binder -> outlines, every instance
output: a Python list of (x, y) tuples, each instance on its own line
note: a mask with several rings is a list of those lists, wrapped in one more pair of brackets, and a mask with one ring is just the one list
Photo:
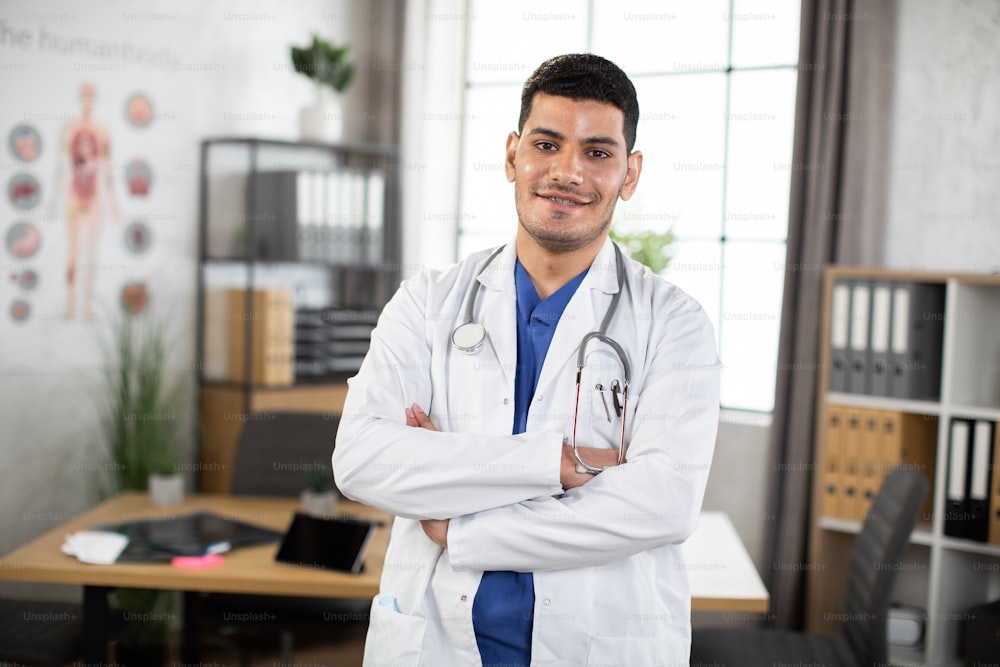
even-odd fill
[(832, 288), (831, 300), (830, 345), (830, 363), (829, 390), (833, 392), (848, 392), (848, 354), (851, 296), (851, 284), (845, 280), (836, 280)]
[(889, 349), (891, 316), (892, 286), (882, 283), (874, 286), (872, 290), (871, 319), (869, 346), (870, 351), (869, 366), (868, 393), (877, 396), (887, 396), (889, 392)]
[(969, 452), (971, 433), (971, 422), (961, 419), (953, 419), (950, 426), (949, 448), (945, 514), (944, 519), (944, 534), (953, 537), (965, 538), (968, 534), (969, 505), (967, 493), (969, 477)]
[(994, 434), (991, 483), (991, 494), (989, 525), (989, 533), (988, 537), (991, 544), (1000, 545), (1000, 430), (994, 423)]
[(841, 517), (859, 522), (862, 518), (860, 461), (861, 447), (861, 429), (862, 425), (861, 416), (858, 409), (852, 408), (846, 408), (844, 423), (845, 428), (842, 443), (843, 459)]
[(869, 336), (870, 308), (871, 292), (869, 282), (857, 282), (852, 286), (851, 315), (848, 352), (849, 367), (848, 372), (848, 390), (851, 393), (863, 394), (868, 392)]
[(378, 266), (384, 259), (383, 247), (384, 241), (383, 223), (385, 215), (385, 175), (379, 170), (373, 170), (368, 173), (366, 188), (366, 229), (367, 235), (365, 252), (367, 264), (371, 266)]
[(315, 223), (312, 218), (313, 194), (311, 174), (307, 172), (285, 171), (259, 172), (254, 175), (252, 189), (250, 193), (251, 202), (246, 221), (248, 231), (250, 258), (273, 261), (294, 261), (307, 258), (299, 254), (315, 231), (305, 226)]
[(880, 473), (882, 469), (882, 454), (880, 446), (881, 434), (881, 426), (880, 411), (874, 410), (860, 410), (859, 415), (860, 421), (859, 492), (857, 500), (857, 511), (862, 520), (867, 514), (871, 507), (871, 503), (878, 491), (882, 480)]
[(987, 543), (989, 535), (990, 478), (994, 433), (994, 422), (979, 420), (975, 422), (972, 441), (971, 461), (968, 495), (969, 524), (967, 538)]
[[(902, 467), (919, 471), (927, 478), (930, 488), (934, 488), (935, 481), (938, 420), (935, 416), (893, 411), (879, 411), (881, 421), (880, 448), (882, 454), (881, 461), (879, 486), (889, 472), (895, 468)], [(921, 509), (918, 519), (928, 523), (932, 521), (933, 501), (932, 494), (928, 494)]]
[(841, 517), (843, 449), (842, 449), (844, 409), (838, 406), (828, 405), (826, 409), (826, 415), (821, 477), (821, 485), (820, 514), (825, 517), (836, 518)]
[(904, 283), (895, 287), (892, 301), (893, 305), (890, 359), (892, 370), (889, 383), (889, 395), (897, 398), (925, 400), (937, 400), (940, 395), (940, 386), (945, 290), (943, 284)]

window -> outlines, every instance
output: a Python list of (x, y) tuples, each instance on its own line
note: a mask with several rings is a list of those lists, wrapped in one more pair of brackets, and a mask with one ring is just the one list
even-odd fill
[(503, 187), (504, 140), (516, 127), (522, 82), (544, 59), (561, 53), (591, 51), (613, 60), (629, 74), (637, 88), (641, 112), (636, 145), (645, 155), (638, 191), (630, 202), (619, 202), (613, 224), (622, 231), (634, 228), (673, 229), (672, 263), (662, 274), (701, 301), (714, 323), (723, 365), (721, 404), (727, 408), (768, 412), (772, 411), (784, 269), (796, 83), (800, 8), (798, 0), (722, 0), (689, 2), (591, 0), (539, 3), (532, 0), (502, 3), (470, 0), (462, 157), (458, 256), (509, 240), (516, 219), (511, 186)]

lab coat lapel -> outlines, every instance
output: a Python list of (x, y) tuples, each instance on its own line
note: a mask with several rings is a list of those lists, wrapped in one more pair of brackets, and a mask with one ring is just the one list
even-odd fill
[(514, 269), (516, 258), (516, 251), (513, 239), (478, 278), (482, 286), (480, 295), (481, 301), (476, 310), (476, 315), (487, 329), (488, 343), (494, 350), (499, 364), (502, 369), (507, 386), (513, 390), (517, 359), (516, 290), (514, 280)]
[(536, 391), (536, 397), (540, 390), (552, 394), (550, 386), (560, 379), (560, 374), (571, 374), (570, 368), (575, 369), (577, 353), (583, 336), (590, 331), (596, 331), (604, 317), (612, 295), (618, 291), (617, 276), (614, 249), (611, 241), (607, 240), (596, 257), (589, 271), (566, 307), (559, 321), (542, 367)]

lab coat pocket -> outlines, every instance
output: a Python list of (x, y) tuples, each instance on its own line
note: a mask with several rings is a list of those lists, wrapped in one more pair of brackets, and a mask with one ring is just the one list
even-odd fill
[(380, 603), (380, 599), (386, 596), (376, 596), (372, 603), (369, 628), (366, 640), (364, 659), (364, 667), (381, 667), (391, 665), (395, 667), (417, 667), (420, 662), (426, 625), (426, 620), (418, 616), (402, 613)]
[(586, 401), (581, 397), (580, 414), (578, 418), (581, 424), (586, 426), (586, 430), (578, 432), (580, 437), (579, 444), (594, 447), (618, 448), (622, 437), (623, 418), (626, 426), (626, 437), (629, 433), (628, 425), (632, 418), (632, 413), (635, 403), (635, 395), (630, 391), (626, 404), (623, 388), (624, 384), (623, 375), (616, 357), (594, 354), (587, 363), (592, 367), (586, 390), (590, 400)]
[(684, 667), (689, 666), (690, 642), (680, 638), (648, 637), (620, 637), (598, 636), (591, 639), (589, 652), (586, 664), (591, 667)]

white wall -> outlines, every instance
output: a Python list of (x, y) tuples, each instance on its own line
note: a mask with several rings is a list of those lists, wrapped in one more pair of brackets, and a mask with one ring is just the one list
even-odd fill
[(887, 210), (888, 226), (884, 259), (888, 267), (949, 271), (994, 272), (1000, 269), (1000, 73), (1000, 4), (992, 0), (966, 0), (942, 3), (931, 0), (900, 0), (893, 116)]
[[(0, 554), (66, 520), (95, 501), (94, 451), (101, 446), (96, 417), (103, 360), (97, 341), (106, 334), (121, 286), (131, 280), (147, 281), (155, 309), (166, 319), (176, 348), (170, 363), (176, 376), (193, 377), (199, 141), (207, 136), (246, 135), (296, 139), (299, 109), (313, 100), (313, 85), (290, 68), (289, 45), (307, 43), (314, 32), (339, 44), (349, 40), (359, 57), (380, 52), (373, 42), (378, 2), (361, 3), (344, 0), (305, 0), (294, 2), (200, 0), (82, 3), (71, 0), (21, 0), (0, 5), (0, 87), (5, 91), (0, 113), (0, 182), (5, 187), (12, 174), (28, 170), (42, 185), (42, 202), (23, 214), (12, 207), (4, 194), (0, 203), (0, 241), (14, 221), (29, 220), (42, 231), (42, 244), (33, 258), (19, 259), (0, 247), (0, 508)], [(62, 128), (79, 113), (78, 88), (84, 81), (94, 84), (97, 94), (93, 115), (110, 132), (115, 190), (122, 220), (103, 220), (95, 263), (98, 313), (94, 320), (64, 319), (67, 240), (64, 205), (53, 198)], [(359, 60), (355, 101), (348, 104), (347, 129), (356, 138), (385, 138), (383, 109), (364, 110), (372, 91), (385, 84), (367, 60)], [(26, 164), (18, 162), (7, 148), (9, 130), (25, 121), (40, 131), (43, 149), (39, 160)], [(124, 165), (134, 157), (143, 157), (153, 168), (153, 189), (146, 199), (127, 195), (124, 185)], [(124, 101), (134, 92), (145, 92), (154, 103), (153, 123), (139, 130), (124, 120)], [(141, 216), (151, 228), (153, 241), (147, 254), (133, 255), (123, 246), (123, 224)], [(24, 299), (32, 308), (30, 319), (16, 324), (7, 314), (14, 299)], [(28, 292), (7, 279), (29, 268), (38, 273), (38, 286)], [(180, 419), (190, 424), (194, 409), (193, 399)]]

